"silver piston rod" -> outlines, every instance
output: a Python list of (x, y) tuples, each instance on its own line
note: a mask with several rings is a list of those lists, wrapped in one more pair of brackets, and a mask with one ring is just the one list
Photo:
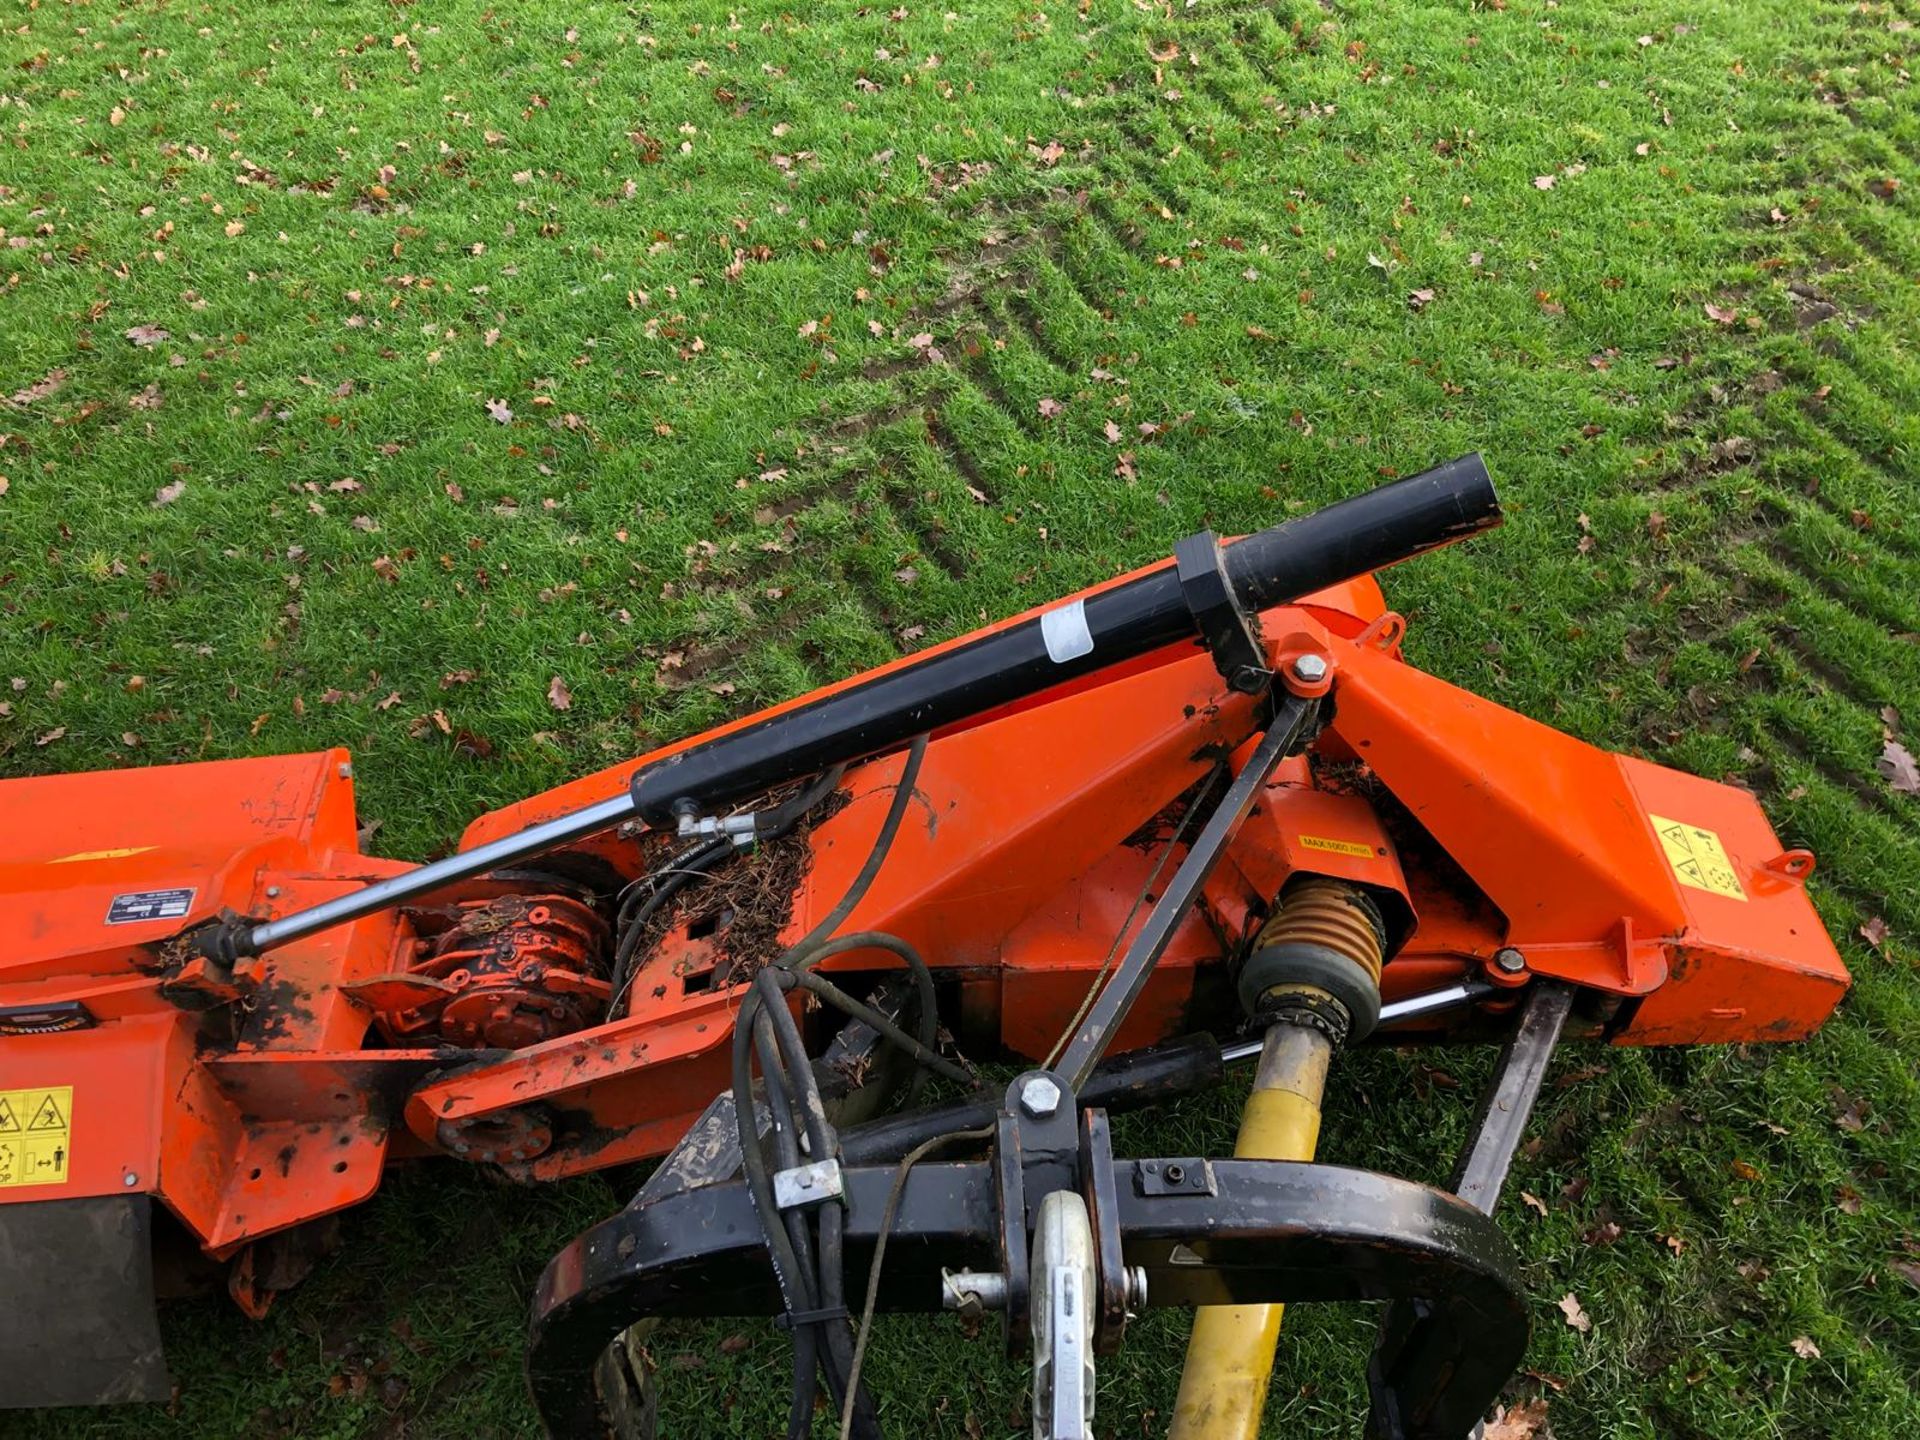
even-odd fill
[(636, 809), (630, 790), (602, 802), (459, 853), (271, 921), (255, 925), (246, 932), (243, 953), (257, 954), (337, 925), (344, 924), (410, 901), (450, 884), (472, 879), (612, 828), (635, 817)]
[[(1496, 987), (1481, 981), (1465, 981), (1448, 987), (1382, 1004), (1376, 1029), (1466, 1006), (1494, 992)], [(1255, 1038), (1221, 1047), (1222, 1063), (1232, 1064), (1257, 1058), (1261, 1054), (1264, 1038)]]

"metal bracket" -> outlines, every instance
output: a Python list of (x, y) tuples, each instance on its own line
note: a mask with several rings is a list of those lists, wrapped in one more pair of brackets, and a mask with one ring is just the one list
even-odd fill
[(1216, 1184), (1211, 1163), (1206, 1158), (1179, 1158), (1175, 1159), (1139, 1161), (1135, 1173), (1135, 1186), (1137, 1193), (1144, 1197), (1180, 1195), (1216, 1195)]
[(843, 1176), (841, 1166), (836, 1159), (830, 1158), (774, 1172), (772, 1179), (776, 1205), (783, 1211), (817, 1204), (843, 1195)]
[(1261, 694), (1269, 688), (1272, 678), (1253, 618), (1241, 605), (1226, 572), (1223, 553), (1214, 534), (1207, 529), (1178, 541), (1174, 550), (1174, 562), (1183, 597), (1219, 671), (1231, 689), (1244, 694)]

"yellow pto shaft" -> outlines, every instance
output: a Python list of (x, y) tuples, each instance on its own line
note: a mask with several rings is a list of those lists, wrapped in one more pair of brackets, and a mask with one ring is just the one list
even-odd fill
[[(1202, 1307), (1197, 1309), (1170, 1432), (1171, 1440), (1253, 1440), (1258, 1434), (1284, 1307), (1275, 1303)], [(1284, 1021), (1268, 1027), (1253, 1088), (1245, 1106), (1234, 1152), (1236, 1158), (1309, 1161), (1314, 1157), (1321, 1118), (1321, 1103), (1333, 1047), (1326, 1033), (1309, 1025)]]

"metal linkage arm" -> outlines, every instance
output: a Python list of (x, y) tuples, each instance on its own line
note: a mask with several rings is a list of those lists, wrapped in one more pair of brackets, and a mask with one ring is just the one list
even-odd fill
[(1575, 991), (1560, 982), (1536, 980), (1521, 1010), (1517, 1028), (1500, 1053), (1494, 1080), (1482, 1097), (1475, 1122), (1473, 1138), (1459, 1162), (1451, 1187), (1456, 1195), (1484, 1213), (1492, 1214), (1530, 1119), (1547, 1070), (1570, 1013)]
[[(1528, 1123), (1551, 1058), (1571, 1010), (1574, 988), (1558, 982), (1536, 980), (1525, 1000), (1515, 1032), (1502, 1051), (1493, 1080), (1481, 1099), (1473, 1137), (1455, 1169), (1454, 1190), (1461, 1204), (1490, 1218)], [(1368, 1440), (1393, 1440), (1403, 1434), (1420, 1433), (1432, 1418), (1406, 1402), (1405, 1396), (1421, 1392), (1433, 1349), (1429, 1331), (1447, 1323), (1426, 1300), (1399, 1301), (1390, 1307), (1382, 1322), (1367, 1374), (1375, 1405)]]
[(1164, 891), (1065, 1050), (1056, 1068), (1076, 1091), (1084, 1086), (1211, 873), (1277, 766), (1309, 738), (1319, 702), (1282, 693), (1274, 719), (1255, 750), (1193, 842)]

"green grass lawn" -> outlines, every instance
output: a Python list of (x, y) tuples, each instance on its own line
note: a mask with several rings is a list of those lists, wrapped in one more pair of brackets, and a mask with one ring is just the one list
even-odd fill
[[(1192, 529), (1246, 530), (1477, 447), (1511, 505), (1505, 530), (1390, 576), (1418, 664), (1580, 736), (1754, 788), (1785, 839), (1821, 855), (1815, 893), (1859, 982), (1837, 1021), (1799, 1048), (1562, 1056), (1504, 1221), (1526, 1258), (1538, 1316), (1522, 1397), (1543, 1396), (1560, 1439), (1920, 1435), (1920, 800), (1876, 769), (1889, 737), (1920, 748), (1920, 248), (1915, 0), (1321, 0), (1086, 0), (1056, 8), (640, 5), (53, 4), (9, 6), (0, 82), (0, 773), (25, 774), (351, 745), (374, 849), (425, 858), (480, 811), (1161, 555)], [(347, 1224), (344, 1250), (259, 1325), (212, 1301), (167, 1314), (179, 1398), (170, 1409), (6, 1419), (19, 1435), (520, 1436), (533, 1424), (518, 1370), (526, 1297), (548, 1253), (625, 1197), (607, 1178), (526, 1193), (447, 1166), (400, 1176)], [(1325, 1136), (1327, 1158), (1443, 1180), (1489, 1054), (1376, 1050), (1339, 1062)], [(900, 1433), (1012, 1436), (1025, 1428), (1024, 1372), (943, 1320), (885, 1320), (869, 1371)], [(657, 1349), (669, 1435), (775, 1434), (785, 1407), (785, 1340), (755, 1324), (665, 1333)], [(1291, 1310), (1268, 1417), (1274, 1436), (1357, 1434), (1369, 1315)], [(1160, 1433), (1177, 1379), (1183, 1324), (1157, 1313), (1102, 1372), (1101, 1433)], [(1131, 1147), (1226, 1149), (1238, 1104), (1229, 1096), (1122, 1126)], [(1555, 1303), (1572, 1293), (1593, 1323), (1577, 1333)]]

